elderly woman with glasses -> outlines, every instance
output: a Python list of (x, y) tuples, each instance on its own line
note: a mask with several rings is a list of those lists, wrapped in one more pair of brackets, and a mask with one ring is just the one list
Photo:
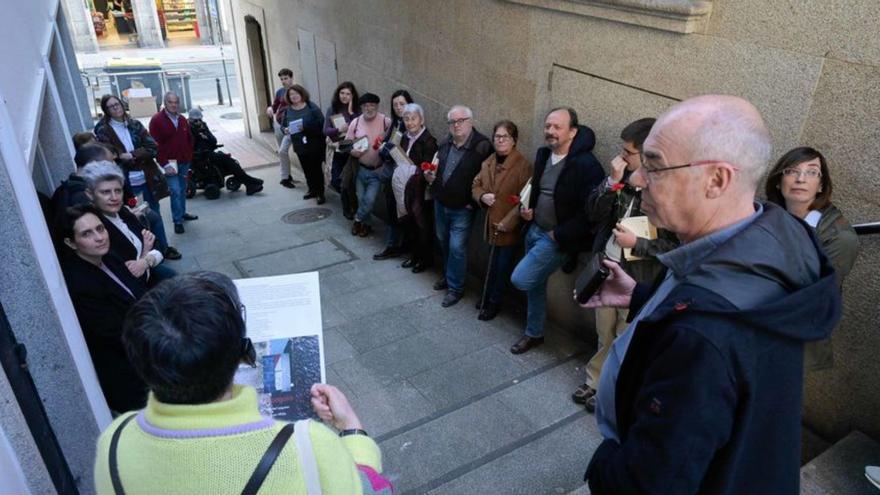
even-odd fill
[(257, 358), (254, 346), (247, 336), (245, 316), (235, 285), (227, 276), (212, 272), (195, 272), (167, 280), (146, 294), (129, 312), (124, 325), (123, 342), (133, 366), (151, 390), (145, 409), (118, 417), (103, 433), (98, 442), (94, 476), (97, 493), (188, 493), (391, 494), (391, 485), (381, 474), (381, 455), (378, 445), (367, 434), (344, 394), (331, 385), (315, 384), (310, 391), (311, 406), (324, 423), (305, 421), (292, 424), (261, 415), (256, 389), (234, 383), (235, 372), (241, 364), (255, 366)]
[(493, 319), (499, 313), (502, 292), (509, 273), (516, 249), (520, 243), (521, 235), (517, 228), (520, 222), (518, 211), (519, 195), (522, 189), (532, 176), (532, 166), (516, 147), (518, 136), (518, 127), (510, 120), (502, 120), (495, 124), (492, 137), (495, 152), (482, 163), (481, 171), (473, 181), (472, 190), (473, 199), (486, 210), (484, 230), (484, 239), (490, 246), (490, 264), (487, 270), (484, 291), (476, 306), (480, 311), (478, 319), (485, 321)]
[[(827, 161), (819, 151), (809, 147), (799, 147), (789, 151), (780, 158), (769, 174), (764, 191), (768, 200), (785, 208), (791, 214), (802, 219), (815, 229), (818, 238), (836, 273), (838, 285), (842, 288), (843, 280), (852, 268), (858, 255), (859, 248), (858, 235), (840, 211), (831, 202), (832, 182)], [(829, 340), (806, 343), (804, 353), (804, 366), (808, 371), (829, 368), (833, 363), (832, 349)]]
[(164, 259), (162, 252), (154, 248), (156, 237), (123, 203), (124, 173), (115, 163), (107, 161), (97, 161), (86, 165), (81, 173), (86, 185), (86, 194), (93, 204), (101, 213), (101, 219), (109, 236), (111, 251), (124, 262), (131, 275), (151, 285), (175, 275), (175, 271), (161, 264)]

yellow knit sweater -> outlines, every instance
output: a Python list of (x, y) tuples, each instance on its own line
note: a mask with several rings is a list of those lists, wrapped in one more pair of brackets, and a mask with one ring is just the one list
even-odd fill
[[(235, 494), (240, 493), (276, 434), (285, 424), (259, 415), (255, 389), (236, 385), (231, 400), (201, 405), (174, 405), (159, 403), (151, 393), (146, 408), (126, 426), (120, 437), (117, 453), (120, 478), (126, 494), (172, 495), (177, 494)], [(356, 465), (364, 465), (381, 473), (381, 455), (377, 444), (367, 436), (355, 435), (341, 438), (322, 424), (311, 421), (310, 436), (324, 494), (362, 494), (362, 482)], [(263, 483), (260, 494), (305, 494), (306, 490), (295, 443), (292, 436)], [(114, 494), (108, 467), (109, 448), (113, 434), (129, 413), (117, 418), (102, 434), (98, 442), (94, 476), (97, 494)]]

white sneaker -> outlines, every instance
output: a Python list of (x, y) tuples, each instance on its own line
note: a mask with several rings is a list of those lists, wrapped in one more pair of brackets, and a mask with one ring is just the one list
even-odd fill
[(865, 471), (865, 475), (870, 482), (876, 487), (880, 490), (880, 467), (876, 466), (866, 466)]

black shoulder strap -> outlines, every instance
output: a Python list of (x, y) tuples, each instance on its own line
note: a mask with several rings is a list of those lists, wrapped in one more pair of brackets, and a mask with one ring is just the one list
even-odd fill
[(294, 431), (294, 424), (289, 423), (281, 429), (273, 440), (248, 481), (242, 492), (243, 495), (255, 495), (258, 491), (287, 442)]
[(111, 441), (109, 452), (109, 467), (112, 485), (116, 495), (124, 495), (124, 491), (118, 471), (117, 450), (120, 436), (122, 431), (127, 425), (138, 413), (135, 413), (128, 416), (120, 425), (113, 434)]

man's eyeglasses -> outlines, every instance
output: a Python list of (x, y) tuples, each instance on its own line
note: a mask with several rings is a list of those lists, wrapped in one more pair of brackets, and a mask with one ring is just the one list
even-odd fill
[(512, 136), (508, 135), (504, 135), (496, 134), (494, 136), (493, 134), (493, 139), (497, 141), (507, 141), (512, 139)]
[[(679, 169), (706, 165), (719, 164), (726, 164), (729, 162), (714, 160), (709, 160), (697, 161), (681, 165), (677, 165), (664, 167), (651, 167), (647, 166), (644, 157), (642, 157), (641, 164), (641, 169), (647, 174), (654, 174)], [(734, 170), (738, 170), (737, 166), (730, 165)]]
[(450, 126), (461, 125), (465, 122), (469, 120), (470, 120), (470, 116), (465, 118), (456, 119), (452, 120), (448, 120), (447, 123)]
[(814, 168), (810, 168), (805, 170), (801, 170), (794, 168), (787, 168), (782, 170), (782, 175), (789, 177), (794, 177), (798, 179), (802, 177), (810, 179), (816, 179), (821, 177), (822, 175), (820, 170)]

